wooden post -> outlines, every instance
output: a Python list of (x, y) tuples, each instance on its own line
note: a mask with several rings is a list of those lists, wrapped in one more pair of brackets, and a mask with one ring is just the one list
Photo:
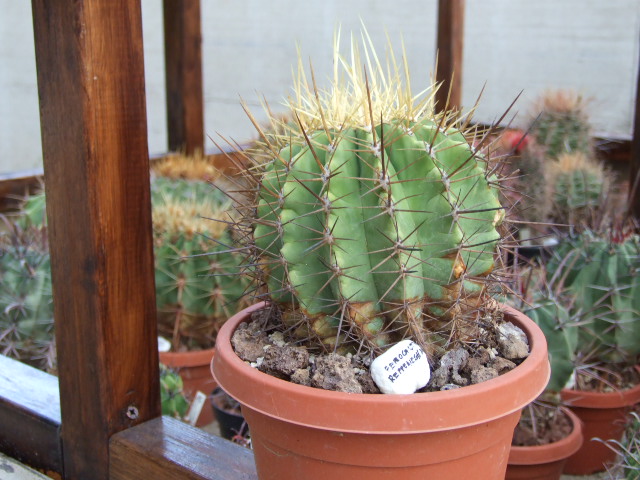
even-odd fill
[(635, 102), (635, 111), (630, 163), (629, 168), (630, 177), (629, 180), (629, 213), (634, 217), (635, 221), (640, 223), (640, 61), (639, 59), (638, 69), (636, 95)]
[(166, 87), (169, 151), (183, 151), (188, 154), (193, 154), (204, 149), (204, 116), (202, 70), (200, 0), (164, 0), (165, 59), (166, 79)]
[(436, 108), (439, 110), (460, 108), (462, 96), (462, 78), (464, 31), (464, 14), (465, 0), (439, 0), (438, 9), (438, 21), (437, 44), (438, 60), (436, 81), (442, 84), (436, 95)]
[(160, 412), (153, 255), (152, 245), (145, 93), (140, 2), (128, 0), (32, 0), (45, 179), (53, 282), (62, 423), (63, 468), (65, 479), (108, 479), (109, 439), (112, 434), (158, 416)]

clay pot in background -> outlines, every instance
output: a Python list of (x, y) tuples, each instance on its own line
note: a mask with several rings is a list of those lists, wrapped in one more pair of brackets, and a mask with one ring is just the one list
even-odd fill
[(562, 408), (563, 413), (568, 416), (573, 426), (571, 433), (561, 440), (544, 445), (530, 446), (512, 446), (510, 451), (508, 465), (505, 480), (560, 480), (567, 459), (577, 451), (583, 443), (582, 425), (580, 419), (567, 408)]

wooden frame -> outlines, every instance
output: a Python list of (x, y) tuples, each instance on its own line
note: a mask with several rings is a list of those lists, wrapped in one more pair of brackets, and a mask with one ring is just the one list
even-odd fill
[[(57, 337), (59, 348), (60, 380), (0, 355), (0, 450), (53, 476), (71, 479), (132, 479), (147, 476), (160, 479), (256, 479), (251, 451), (160, 415), (149, 192), (140, 7), (140, 2), (87, 0), (32, 0), (35, 32), (44, 157), (47, 188)], [(456, 73), (449, 104), (455, 106), (460, 93), (462, 41), (461, 0), (440, 0), (439, 64)], [(640, 163), (640, 98), (636, 98), (636, 119), (632, 165), (636, 172)], [(185, 45), (183, 28), (169, 28), (167, 43)], [(199, 122), (184, 122), (187, 132), (170, 138), (198, 138)], [(176, 94), (182, 103), (187, 103), (189, 79), (184, 79)], [(180, 0), (165, 1), (165, 11), (186, 8)], [(12, 187), (26, 188), (34, 177), (13, 179)], [(446, 39), (457, 47), (451, 51), (441, 48)], [(439, 78), (446, 80), (445, 70), (441, 69)], [(201, 66), (189, 70), (197, 76)]]
[(464, 22), (465, 0), (439, 0), (438, 5), (437, 59), (436, 81), (442, 84), (436, 94), (436, 108), (441, 111), (460, 108), (462, 100), (462, 80), (464, 40)]
[(204, 113), (201, 40), (200, 0), (163, 0), (165, 47), (166, 93), (168, 131), (168, 146), (170, 151), (181, 151), (190, 155), (204, 152)]

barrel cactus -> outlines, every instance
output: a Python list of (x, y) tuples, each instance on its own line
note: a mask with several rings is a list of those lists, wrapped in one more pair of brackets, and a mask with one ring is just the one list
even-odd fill
[(221, 176), (218, 170), (210, 159), (206, 156), (199, 154), (194, 155), (174, 154), (170, 154), (163, 158), (152, 162), (151, 167), (152, 174), (156, 177), (161, 178), (190, 180), (204, 182), (210, 182), (218, 180)]
[(56, 369), (51, 274), (46, 234), (41, 228), (23, 228), (14, 223), (6, 222), (6, 229), (0, 237), (0, 353), (22, 361), (36, 367), (53, 373)]
[(574, 299), (572, 314), (580, 321), (578, 353), (583, 362), (620, 362), (630, 365), (636, 364), (640, 357), (640, 237), (636, 234), (621, 232), (602, 234), (588, 231), (563, 239), (546, 266), (549, 279), (555, 282), (561, 282)]
[(350, 61), (336, 51), (334, 77), (329, 90), (319, 90), (300, 64), (295, 87), (296, 96), (287, 103), (294, 121), (280, 126), (285, 132), (279, 135), (268, 134), (254, 121), (263, 141), (251, 154), (256, 166), (246, 176), (255, 184), (255, 200), (239, 224), (241, 235), (252, 235), (253, 267), (252, 272), (266, 288), (270, 299), (279, 306), (285, 326), (323, 351), (357, 347), (375, 350), (408, 336), (432, 353), (449, 341), (462, 340), (477, 333), (481, 306), (488, 303), (488, 280), (494, 270), (496, 253), (505, 212), (499, 200), (499, 186), (490, 160), (479, 153), (484, 139), (464, 127), (464, 120), (450, 113), (435, 113), (432, 92), (415, 99), (407, 77), (396, 64), (384, 70), (373, 53), (360, 54), (353, 43)]
[(583, 228), (596, 223), (596, 219), (602, 218), (607, 201), (610, 179), (610, 175), (602, 163), (582, 153), (566, 153), (559, 156), (557, 160), (548, 164), (546, 178), (551, 190), (550, 198), (553, 206), (550, 212), (550, 220), (555, 223), (561, 223)]
[(237, 273), (244, 256), (231, 251), (233, 243), (228, 225), (231, 219), (229, 215), (230, 203), (221, 200), (222, 194), (206, 183), (172, 179), (155, 179), (152, 210), (154, 238), (156, 294), (160, 333), (172, 339), (174, 349), (211, 347), (221, 324), (242, 305), (247, 282)]
[(581, 152), (589, 155), (593, 153), (592, 130), (586, 108), (586, 102), (582, 95), (570, 90), (553, 90), (547, 92), (539, 98), (534, 111), (535, 120), (530, 129), (530, 133), (536, 143), (544, 148), (545, 158), (556, 159), (563, 153)]

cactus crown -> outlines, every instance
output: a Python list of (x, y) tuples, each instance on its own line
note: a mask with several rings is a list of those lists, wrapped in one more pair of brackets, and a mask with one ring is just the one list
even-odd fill
[(562, 152), (582, 152), (588, 154), (592, 152), (593, 146), (591, 140), (591, 127), (586, 110), (586, 101), (579, 93), (569, 90), (556, 90), (547, 92), (537, 101), (536, 110), (539, 114), (531, 129), (531, 133), (537, 143), (546, 149), (546, 156), (550, 158), (557, 158)]
[(198, 181), (214, 181), (220, 178), (220, 173), (209, 159), (201, 154), (195, 155), (172, 154), (152, 164), (152, 173), (160, 177), (175, 179), (180, 179)]
[(434, 354), (442, 344), (475, 335), (480, 306), (487, 298), (486, 282), (494, 268), (494, 256), (500, 237), (498, 230), (504, 216), (491, 163), (472, 145), (478, 131), (465, 131), (465, 117), (450, 113), (435, 114), (432, 87), (416, 97), (412, 94), (406, 61), (401, 68), (392, 54), (383, 67), (365, 33), (361, 51), (352, 38), (350, 59), (339, 54), (339, 34), (335, 41), (333, 77), (329, 89), (318, 89), (313, 72), (307, 77), (301, 61), (295, 79), (294, 96), (287, 101), (293, 121), (286, 123), (273, 117), (273, 133), (266, 132), (253, 120), (262, 138), (252, 156), (255, 166), (246, 176), (255, 184), (255, 202), (239, 225), (242, 234), (252, 238), (254, 274), (267, 288), (270, 299), (280, 306), (283, 322), (299, 337), (320, 348), (330, 351), (348, 345), (375, 350), (408, 336)]

